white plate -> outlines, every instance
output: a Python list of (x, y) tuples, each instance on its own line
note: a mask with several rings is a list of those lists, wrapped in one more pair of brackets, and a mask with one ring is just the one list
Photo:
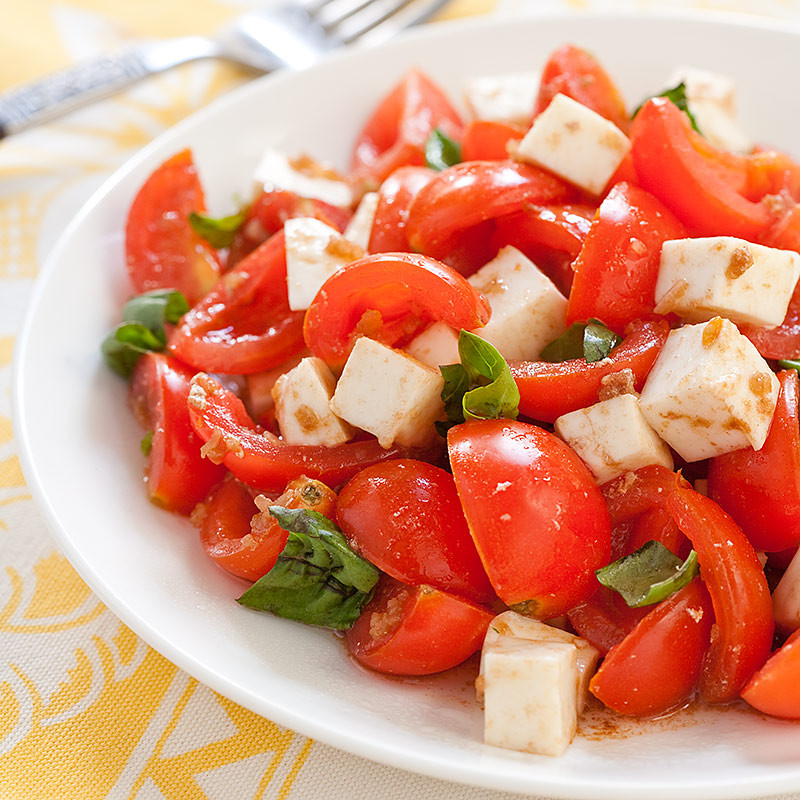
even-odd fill
[(800, 35), (786, 27), (749, 27), (739, 20), (692, 19), (588, 16), (504, 21), (481, 20), (423, 30), (376, 51), (344, 54), (307, 73), (276, 75), (243, 87), (161, 136), (109, 180), (81, 212), (57, 246), (40, 279), (16, 355), (15, 415), (25, 473), (33, 494), (66, 555), (99, 597), (128, 625), (166, 657), (220, 693), (264, 716), (332, 745), (397, 767), (481, 786), (560, 797), (591, 798), (743, 797), (800, 789), (800, 727), (742, 712), (685, 714), (664, 724), (622, 724), (616, 735), (579, 737), (563, 759), (551, 759), (503, 751), (481, 745), (481, 712), (474, 706), (466, 672), (428, 680), (390, 681), (358, 668), (332, 634), (241, 609), (233, 600), (243, 587), (207, 560), (189, 523), (149, 505), (141, 483), (140, 433), (125, 406), (125, 385), (100, 364), (99, 344), (116, 320), (127, 289), (122, 256), (122, 231), (129, 202), (149, 172), (180, 147), (192, 146), (214, 211), (227, 212), (232, 196), (246, 192), (258, 155), (266, 145), (307, 152), (345, 166), (355, 132), (378, 97), (411, 65), (421, 66), (457, 97), (464, 76), (537, 68), (555, 46), (568, 41), (590, 48), (620, 83), (631, 105), (659, 87), (676, 64), (692, 64), (732, 75), (740, 82), (742, 118), (755, 139), (791, 148), (800, 129), (800, 113), (793, 86)]

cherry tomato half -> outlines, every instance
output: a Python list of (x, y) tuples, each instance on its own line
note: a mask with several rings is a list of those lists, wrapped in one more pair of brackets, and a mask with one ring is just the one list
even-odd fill
[(761, 669), (754, 674), (745, 686), (741, 694), (742, 698), (752, 706), (762, 712), (777, 717), (788, 719), (800, 719), (800, 682), (797, 677), (800, 673), (800, 629), (791, 635), (780, 649), (773, 653)]

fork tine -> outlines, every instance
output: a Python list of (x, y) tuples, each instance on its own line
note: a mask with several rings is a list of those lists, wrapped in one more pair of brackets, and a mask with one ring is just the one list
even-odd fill
[(321, 0), (317, 0), (316, 6), (310, 13), (316, 22), (327, 30), (334, 28), (352, 15), (371, 5), (374, 0)]
[(404, 4), (402, 8), (392, 15), (385, 17), (383, 21), (369, 30), (362, 33), (357, 36), (361, 42), (371, 46), (377, 45), (395, 36), (402, 31), (427, 20), (448, 4), (449, 0), (411, 0)]
[(365, 4), (359, 0), (341, 0), (353, 6), (360, 5), (359, 10), (353, 10), (339, 22), (327, 26), (327, 30), (346, 43), (350, 43), (357, 39), (364, 39), (372, 44), (376, 44), (389, 38), (401, 30), (428, 17), (445, 4), (446, 0), (372, 0)]

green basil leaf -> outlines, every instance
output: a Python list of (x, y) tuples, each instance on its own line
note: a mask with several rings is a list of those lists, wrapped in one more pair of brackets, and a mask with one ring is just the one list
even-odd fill
[(461, 162), (461, 148), (460, 144), (443, 133), (440, 129), (436, 128), (429, 135), (425, 144), (425, 153), (426, 165), (433, 170), (440, 171)]
[(193, 230), (213, 247), (217, 249), (228, 247), (232, 244), (234, 237), (246, 218), (246, 210), (242, 209), (238, 213), (224, 217), (216, 218), (195, 212), (189, 214), (188, 220)]
[(286, 545), (273, 568), (248, 589), (237, 601), (243, 605), (309, 624), (343, 630), (351, 628), (370, 598), (380, 574), (377, 568), (354, 552), (338, 527), (318, 512), (270, 506), (269, 512), (289, 534)]
[(540, 354), (539, 360), (553, 363), (582, 358), (589, 363), (601, 360), (609, 356), (611, 352), (623, 339), (611, 331), (601, 321), (591, 318), (587, 323), (573, 323), (564, 334), (546, 346)]
[(141, 440), (140, 447), (141, 451), (144, 456), (149, 456), (153, 445), (153, 441), (154, 431), (151, 430), (146, 433)]
[(121, 321), (139, 323), (145, 325), (158, 337), (165, 339), (164, 327), (165, 323), (177, 324), (185, 313), (189, 310), (189, 306), (184, 295), (179, 291), (172, 289), (157, 289), (137, 296), (128, 301), (123, 309)]
[(598, 581), (621, 595), (629, 607), (640, 607), (654, 604), (663, 600), (689, 583), (698, 573), (697, 553), (692, 550), (686, 560), (682, 561), (660, 542), (651, 540), (634, 552), (596, 571)]
[[(689, 108), (685, 83), (681, 82), (676, 87), (666, 90), (658, 95), (654, 95), (650, 97), (658, 96), (667, 98), (681, 110), (686, 113), (693, 129), (699, 133), (700, 132), (696, 119)], [(636, 116), (646, 101), (645, 99), (636, 109), (632, 115), (632, 119)]]
[(800, 360), (794, 360), (782, 359), (777, 362), (780, 367), (784, 369), (792, 369), (796, 370), (800, 373)]
[(146, 326), (139, 323), (123, 323), (107, 336), (101, 346), (101, 351), (107, 365), (114, 371), (123, 377), (129, 378), (136, 363), (142, 354), (152, 351), (162, 351), (166, 345), (163, 337), (159, 337)]
[(466, 369), (460, 364), (453, 364), (438, 367), (444, 379), (444, 385), (441, 395), (444, 404), (447, 422), (435, 422), (437, 432), (445, 438), (448, 430), (455, 425), (464, 421), (463, 406), (463, 397), (469, 389), (469, 378)]

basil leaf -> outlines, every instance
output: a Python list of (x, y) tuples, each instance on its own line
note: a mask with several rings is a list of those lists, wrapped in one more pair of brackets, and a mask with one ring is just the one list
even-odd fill
[(149, 456), (152, 449), (153, 443), (154, 431), (151, 430), (146, 433), (141, 440), (140, 445), (141, 452), (145, 456)]
[(101, 349), (105, 362), (113, 371), (126, 378), (130, 377), (136, 363), (141, 355), (150, 351), (160, 351), (164, 349), (165, 343), (163, 336), (159, 337), (146, 326), (139, 323), (123, 323), (107, 336), (101, 345)]
[[(667, 98), (682, 111), (686, 113), (693, 129), (699, 133), (700, 132), (696, 119), (689, 108), (685, 83), (681, 82), (676, 87), (666, 90), (658, 95), (653, 95), (652, 97), (658, 96)], [(632, 115), (632, 119), (636, 116), (646, 101), (645, 99), (636, 109)]]
[(436, 128), (429, 135), (425, 144), (425, 152), (426, 166), (433, 170), (440, 171), (461, 162), (461, 148), (460, 144), (443, 133), (440, 129)]
[(692, 550), (684, 563), (661, 543), (651, 540), (633, 553), (618, 560), (596, 571), (598, 581), (621, 595), (629, 607), (640, 607), (654, 604), (667, 598), (673, 593), (688, 584), (698, 573), (697, 553)]
[(445, 365), (438, 367), (444, 379), (444, 385), (441, 396), (444, 403), (447, 422), (435, 422), (438, 433), (444, 437), (451, 427), (464, 421), (463, 404), (464, 395), (469, 389), (469, 377), (466, 369), (460, 364)]
[(337, 526), (318, 512), (271, 506), (269, 512), (289, 534), (286, 545), (273, 568), (248, 589), (237, 601), (242, 605), (308, 624), (344, 630), (352, 626), (369, 600), (380, 574), (377, 568), (354, 552)]
[(145, 325), (160, 338), (165, 340), (164, 323), (177, 324), (185, 313), (189, 310), (189, 306), (184, 295), (179, 291), (172, 289), (156, 289), (137, 296), (128, 301), (122, 311), (122, 322), (135, 322)]
[(782, 359), (777, 362), (780, 367), (784, 369), (794, 369), (800, 372), (800, 360), (794, 360)]
[(193, 230), (213, 247), (217, 249), (228, 247), (232, 244), (234, 237), (246, 218), (246, 210), (242, 209), (238, 213), (224, 217), (216, 218), (195, 212), (189, 213), (188, 220)]
[(606, 327), (603, 323), (595, 319), (591, 319), (586, 323), (573, 323), (562, 336), (550, 343), (540, 352), (539, 360), (554, 363), (575, 359), (583, 358), (589, 363), (601, 360), (609, 356), (611, 352), (623, 339)]

